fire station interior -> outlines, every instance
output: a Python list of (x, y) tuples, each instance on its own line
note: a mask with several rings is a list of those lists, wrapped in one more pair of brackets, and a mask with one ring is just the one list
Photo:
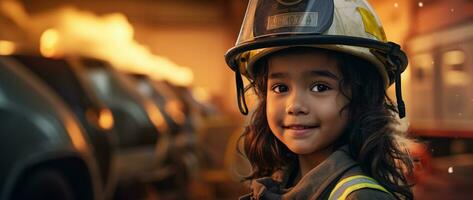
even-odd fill
[[(224, 53), (235, 44), (248, 0), (19, 0), (0, 0), (0, 199), (36, 199), (44, 193), (54, 193), (53, 199), (144, 199), (148, 200), (175, 199), (235, 199), (251, 191), (243, 178), (251, 173), (251, 167), (245, 156), (237, 151), (241, 134), (249, 119), (238, 111), (234, 74), (225, 63)], [(381, 19), (388, 39), (401, 45), (408, 55), (409, 64), (402, 76), (402, 90), (407, 112), (403, 127), (416, 142), (407, 146), (416, 163), (413, 174), (409, 177), (416, 183), (413, 188), (415, 199), (471, 199), (473, 195), (473, 78), (473, 0), (392, 0), (380, 1), (368, 0)], [(258, 104), (255, 94), (246, 94), (249, 109)], [(388, 88), (388, 94), (395, 100), (394, 86)]]

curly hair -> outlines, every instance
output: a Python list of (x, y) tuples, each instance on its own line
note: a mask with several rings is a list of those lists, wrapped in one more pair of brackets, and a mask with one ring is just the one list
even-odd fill
[[(406, 174), (412, 174), (413, 163), (405, 146), (399, 139), (405, 138), (404, 133), (396, 128), (398, 122), (397, 111), (391, 99), (387, 96), (383, 80), (373, 65), (366, 61), (350, 55), (323, 49), (318, 49), (337, 60), (338, 67), (343, 77), (339, 82), (341, 93), (350, 101), (340, 110), (349, 109), (349, 123), (342, 135), (332, 146), (333, 150), (348, 144), (352, 158), (358, 162), (364, 172), (375, 179), (384, 187), (393, 193), (399, 199), (414, 199), (411, 189), (412, 185), (408, 182)], [(252, 173), (244, 179), (249, 180), (272, 175), (276, 171), (282, 169), (298, 157), (273, 135), (268, 124), (266, 113), (266, 100), (268, 72), (267, 59), (261, 59), (256, 65), (255, 78), (247, 89), (252, 88), (260, 102), (252, 114), (249, 125), (245, 129), (240, 139), (243, 139), (243, 152), (252, 165)], [(302, 51), (307, 47), (292, 47)]]

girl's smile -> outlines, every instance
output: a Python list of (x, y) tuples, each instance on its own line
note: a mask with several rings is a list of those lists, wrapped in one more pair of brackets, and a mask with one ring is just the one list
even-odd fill
[(291, 135), (294, 139), (301, 139), (307, 137), (312, 131), (316, 131), (317, 127), (318, 128), (320, 127), (317, 125), (311, 125), (301, 124), (293, 123), (295, 124), (283, 125), (282, 128), (286, 130), (284, 131)]

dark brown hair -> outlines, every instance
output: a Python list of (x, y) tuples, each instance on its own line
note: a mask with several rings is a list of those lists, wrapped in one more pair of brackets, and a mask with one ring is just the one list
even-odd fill
[[(344, 145), (348, 145), (351, 155), (360, 165), (363, 171), (376, 180), (399, 199), (413, 199), (411, 187), (404, 173), (412, 173), (413, 164), (405, 147), (398, 140), (403, 137), (403, 133), (395, 127), (399, 122), (396, 116), (398, 112), (386, 93), (383, 80), (376, 68), (365, 60), (346, 54), (328, 50), (318, 49), (337, 60), (339, 70), (343, 76), (339, 83), (341, 93), (350, 101), (341, 110), (348, 109), (349, 113), (349, 123), (343, 134), (333, 145), (333, 150)], [(259, 98), (259, 103), (251, 117), (250, 123), (245, 129), (240, 139), (243, 139), (244, 145), (243, 149), (252, 166), (252, 173), (244, 180), (249, 180), (270, 175), (276, 171), (283, 168), (295, 160), (297, 156), (275, 137), (269, 127), (266, 115), (266, 102), (268, 67), (266, 59), (261, 59), (255, 66), (255, 79), (250, 86)], [(305, 51), (307, 47), (296, 47), (281, 51)]]

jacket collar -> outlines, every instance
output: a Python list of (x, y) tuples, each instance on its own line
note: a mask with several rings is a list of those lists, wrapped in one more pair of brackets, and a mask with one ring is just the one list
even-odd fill
[(251, 183), (252, 191), (252, 199), (276, 200), (283, 199), (318, 199), (322, 194), (330, 185), (333, 182), (349, 169), (357, 165), (355, 161), (349, 156), (347, 146), (345, 146), (335, 151), (324, 161), (304, 175), (294, 187), (290, 188), (285, 188), (282, 186), (286, 185), (292, 170), (299, 170), (299, 168), (294, 168), (291, 170), (287, 170), (283, 172), (282, 176), (265, 177), (257, 179)]

